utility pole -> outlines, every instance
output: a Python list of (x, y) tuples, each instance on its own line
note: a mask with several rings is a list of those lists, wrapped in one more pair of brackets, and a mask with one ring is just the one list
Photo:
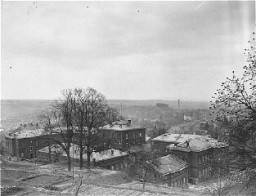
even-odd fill
[(121, 120), (123, 120), (122, 113), (122, 100), (121, 102), (121, 106), (120, 110), (121, 116)]

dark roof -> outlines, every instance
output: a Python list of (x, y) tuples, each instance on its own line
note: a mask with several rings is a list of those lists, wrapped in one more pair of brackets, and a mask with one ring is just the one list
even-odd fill
[(182, 160), (171, 154), (168, 155), (163, 157), (158, 158), (153, 164), (155, 166), (155, 170), (161, 174), (163, 175), (167, 175), (168, 174), (177, 172), (182, 170), (188, 167), (186, 162)]

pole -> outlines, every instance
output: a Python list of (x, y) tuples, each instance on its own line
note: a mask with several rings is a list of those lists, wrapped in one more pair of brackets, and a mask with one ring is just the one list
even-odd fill
[(122, 115), (122, 100), (121, 102), (121, 113), (120, 111), (121, 115), (121, 120), (123, 118)]

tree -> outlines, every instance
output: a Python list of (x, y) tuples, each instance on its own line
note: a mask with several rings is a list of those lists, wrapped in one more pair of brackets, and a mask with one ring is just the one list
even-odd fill
[[(57, 101), (48, 109), (43, 112), (40, 117), (42, 121), (43, 121), (45, 125), (45, 129), (48, 136), (47, 138), (48, 140), (58, 144), (63, 150), (67, 154), (68, 170), (71, 171), (71, 164), (70, 149), (73, 141), (74, 131), (75, 129), (73, 117), (74, 113), (74, 108), (75, 100), (71, 90), (63, 90), (62, 93), (62, 97)], [(49, 154), (51, 154), (51, 149), (49, 146)]]
[(247, 58), (246, 63), (247, 63), (243, 68), (244, 71), (241, 77), (237, 76), (233, 71), (232, 77), (227, 79), (226, 81), (221, 84), (221, 88), (216, 91), (211, 108), (215, 119), (222, 131), (222, 137), (230, 144), (230, 152), (228, 153), (230, 160), (230, 168), (240, 171), (249, 171), (249, 183), (256, 179), (255, 169), (256, 171), (256, 72), (255, 57), (256, 53), (255, 46), (255, 34), (254, 32), (252, 41), (249, 41), (250, 45), (249, 49), (245, 49), (245, 54)]
[(156, 159), (158, 154), (157, 150), (153, 150), (150, 145), (144, 145), (140, 150), (134, 153), (130, 154), (130, 155), (126, 161), (128, 164), (127, 173), (132, 176), (139, 176), (140, 180), (144, 181), (143, 182), (143, 190), (145, 187), (145, 185), (148, 178), (148, 173), (151, 172), (153, 173), (156, 172), (155, 168), (152, 164), (157, 162)]
[(80, 134), (79, 137), (80, 159), (80, 168), (84, 167), (83, 166), (83, 154), (85, 149), (87, 156), (87, 167), (90, 168), (90, 157), (94, 149), (94, 145), (95, 143), (99, 144), (99, 141), (94, 141), (100, 137), (95, 137), (93, 131), (100, 127), (104, 125), (106, 114), (107, 109), (108, 109), (105, 97), (100, 93), (96, 90), (92, 88), (87, 88), (86, 90), (82, 89), (74, 89), (74, 95), (76, 100), (76, 104), (74, 106), (75, 115), (74, 118)]

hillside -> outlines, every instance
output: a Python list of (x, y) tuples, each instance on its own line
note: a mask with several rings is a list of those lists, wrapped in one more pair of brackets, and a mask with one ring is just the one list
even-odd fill
[[(182, 119), (184, 113), (187, 115), (194, 115), (196, 119), (201, 118), (207, 112), (208, 104), (207, 102), (191, 102), (187, 101), (181, 102), (180, 106), (181, 112), (178, 117), (177, 110), (177, 101), (151, 100), (122, 100), (122, 115), (128, 118), (135, 120), (135, 122), (145, 126), (145, 120), (155, 120), (161, 118), (170, 126), (172, 124), (176, 124), (181, 121), (176, 119)], [(38, 116), (42, 110), (50, 106), (54, 101), (52, 100), (1, 100), (1, 126), (7, 129), (19, 126), (20, 124), (27, 123), (35, 123), (39, 121)], [(121, 105), (121, 100), (108, 100), (109, 105), (116, 108), (120, 111)], [(156, 103), (162, 103), (167, 104), (170, 106), (165, 108), (156, 107)]]

